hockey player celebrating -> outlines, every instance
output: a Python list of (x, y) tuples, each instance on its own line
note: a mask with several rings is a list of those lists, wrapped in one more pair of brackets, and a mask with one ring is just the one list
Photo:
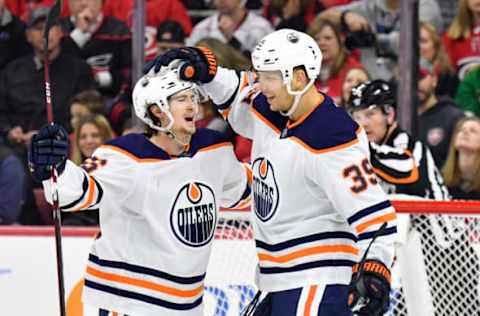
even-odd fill
[(194, 117), (198, 107), (197, 89), (194, 83), (178, 80), (178, 72), (171, 70), (153, 78), (145, 76), (137, 83), (133, 93), (134, 106), (137, 116), (148, 125), (147, 134), (131, 134), (114, 139), (99, 148), (80, 168), (65, 158), (69, 150), (68, 137), (61, 126), (44, 126), (32, 140), (29, 155), (29, 161), (33, 176), (42, 181), (47, 199), (51, 200), (52, 190), (49, 167), (55, 165), (60, 175), (58, 179), (59, 202), (63, 212), (99, 208), (101, 232), (94, 242), (88, 261), (83, 292), (83, 302), (101, 309), (100, 315), (140, 315), (197, 316), (203, 314), (202, 300), (205, 276), (219, 205), (234, 207), (249, 198), (250, 188), (247, 169), (236, 160), (231, 144), (219, 133), (205, 129), (195, 130)]
[[(268, 35), (259, 42), (251, 56), (256, 73), (244, 72), (240, 73), (217, 66), (213, 55), (203, 48), (187, 47), (170, 50), (159, 56), (147, 67), (146, 71), (158, 71), (178, 58), (184, 62), (180, 67), (181, 78), (199, 83), (237, 133), (253, 140), (252, 158), (254, 209), (254, 233), (259, 260), (258, 275), (258, 287), (263, 291), (269, 292), (254, 315), (284, 316), (299, 315), (352, 315), (351, 309), (357, 309), (361, 315), (382, 315), (389, 306), (390, 277), (389, 270), (393, 256), (393, 241), (396, 230), (396, 213), (378, 184), (368, 160), (368, 143), (365, 133), (343, 109), (336, 107), (327, 95), (317, 92), (313, 84), (320, 71), (322, 56), (317, 44), (307, 34), (288, 29), (282, 29)], [(385, 222), (387, 227), (373, 244), (368, 254), (361, 280), (366, 289), (361, 294), (351, 280), (356, 280), (358, 264), (372, 238)]]

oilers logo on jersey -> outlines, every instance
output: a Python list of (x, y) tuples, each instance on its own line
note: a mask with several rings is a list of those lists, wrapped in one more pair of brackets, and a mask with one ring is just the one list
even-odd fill
[(269, 160), (265, 158), (257, 158), (252, 164), (253, 186), (253, 192), (255, 212), (257, 216), (260, 220), (265, 222), (272, 218), (275, 213), (278, 206), (279, 196), (278, 186), (275, 178), (273, 166)]
[(192, 182), (184, 185), (179, 191), (174, 202), (171, 212), (170, 221), (172, 229), (176, 237), (183, 243), (189, 246), (198, 247), (205, 245), (211, 240), (214, 234), (217, 217), (216, 212), (216, 203), (213, 191), (208, 185), (197, 182)]

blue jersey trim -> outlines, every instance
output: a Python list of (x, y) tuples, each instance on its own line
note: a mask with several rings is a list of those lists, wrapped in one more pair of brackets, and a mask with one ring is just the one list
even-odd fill
[(275, 112), (271, 110), (266, 98), (264, 94), (261, 93), (253, 99), (252, 109), (257, 116), (259, 116), (263, 121), (268, 122), (277, 129), (276, 132), (281, 133), (286, 126), (288, 119), (287, 117), (283, 116), (279, 113)]
[(305, 270), (309, 270), (314, 268), (325, 267), (338, 267), (342, 266), (347, 267), (352, 267), (356, 262), (349, 260), (319, 260), (321, 261), (316, 261), (283, 268), (281, 267), (270, 267), (266, 268), (264, 267), (260, 267), (260, 273), (265, 274), (273, 274), (293, 272)]
[(348, 220), (347, 220), (350, 225), (356, 221), (371, 214), (384, 209), (392, 206), (389, 200), (385, 200), (385, 201), (378, 203), (374, 205), (361, 210), (355, 213), (355, 214), (348, 218)]
[[(372, 232), (363, 233), (358, 236), (358, 241), (369, 239), (373, 238), (377, 231), (370, 231)], [(380, 237), (381, 236), (387, 236), (392, 234), (397, 233), (397, 228), (398, 227), (394, 226), (384, 230), (381, 234), (377, 235)]]
[(176, 276), (157, 270), (141, 266), (129, 264), (124, 262), (104, 260), (99, 258), (93, 254), (89, 254), (89, 261), (90, 261), (104, 267), (114, 268), (121, 269), (133, 272), (140, 273), (153, 276), (175, 282), (181, 284), (192, 284), (200, 282), (204, 280), (205, 274), (197, 276), (189, 277), (182, 277)]
[(85, 279), (84, 285), (91, 288), (101, 291), (110, 293), (119, 296), (137, 300), (160, 306), (171, 309), (178, 310), (187, 310), (192, 309), (198, 306), (202, 303), (203, 297), (202, 296), (193, 302), (184, 304), (174, 303), (146, 295), (134, 292), (116, 288), (109, 286), (97, 283), (87, 279)]
[(340, 238), (349, 239), (355, 242), (357, 238), (354, 234), (346, 232), (323, 232), (325, 233), (320, 233), (312, 235), (302, 237), (290, 240), (276, 244), (268, 244), (262, 241), (256, 240), (256, 247), (259, 248), (264, 249), (268, 251), (279, 251), (305, 243), (311, 242), (328, 239)]
[(118, 137), (107, 142), (104, 144), (117, 147), (131, 154), (139, 159), (151, 159), (168, 160), (172, 158), (193, 157), (199, 150), (219, 143), (228, 142), (227, 138), (222, 133), (212, 130), (200, 127), (192, 137), (187, 151), (178, 156), (171, 156), (166, 152), (157, 146), (150, 142), (144, 134), (130, 134)]
[(352, 119), (344, 109), (336, 106), (331, 98), (324, 94), (324, 101), (318, 105), (307, 117), (301, 118), (302, 121), (297, 126), (294, 121), (282, 137), (295, 137), (311, 150), (316, 151), (327, 151), (336, 147), (350, 143), (357, 139), (357, 134), (360, 129), (359, 125)]

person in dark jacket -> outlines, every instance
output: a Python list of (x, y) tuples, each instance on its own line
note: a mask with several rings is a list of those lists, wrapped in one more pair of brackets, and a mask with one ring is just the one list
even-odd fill
[(433, 157), (438, 168), (442, 167), (445, 161), (453, 132), (458, 121), (466, 115), (463, 112), (457, 105), (454, 100), (446, 96), (437, 98), (435, 91), (437, 86), (438, 78), (431, 63), (424, 59), (421, 59), (420, 66), (420, 77), (418, 83), (418, 97), (419, 101), (418, 112), (418, 138), (428, 145), (433, 155)]
[(61, 44), (62, 49), (66, 52), (83, 59), (92, 67), (97, 84), (97, 88), (108, 99), (114, 99), (122, 91), (128, 94), (130, 88), (131, 56), (131, 33), (127, 25), (121, 21), (104, 15), (102, 11), (103, 4), (103, 0), (92, 0), (86, 1), (70, 0), (69, 4), (71, 16), (60, 20), (63, 33)]
[[(34, 49), (34, 53), (14, 60), (7, 65), (0, 76), (0, 127), (4, 140), (13, 147), (17, 147), (21, 156), (26, 153), (25, 149), (36, 130), (46, 123), (47, 115), (45, 100), (45, 82), (43, 61), (44, 57), (44, 45), (43, 36), (46, 17), (49, 11), (49, 7), (38, 7), (30, 13), (28, 20), (26, 34), (27, 39)], [(60, 25), (53, 25), (49, 34), (49, 49), (48, 54), (54, 121), (69, 127), (70, 118), (68, 102), (71, 96), (88, 89), (93, 88), (94, 84), (92, 72), (89, 66), (82, 60), (65, 54), (60, 48), (61, 30)]]
[(25, 34), (25, 23), (16, 17), (5, 7), (5, 0), (0, 0), (0, 71), (5, 67), (7, 63), (18, 57), (31, 53), (31, 48), (26, 39)]

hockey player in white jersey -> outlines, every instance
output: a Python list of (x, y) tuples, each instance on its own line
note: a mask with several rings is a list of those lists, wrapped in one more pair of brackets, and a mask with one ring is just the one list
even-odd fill
[[(365, 133), (344, 110), (335, 106), (331, 98), (317, 91), (312, 84), (320, 72), (322, 55), (315, 41), (307, 34), (288, 29), (283, 29), (268, 35), (259, 42), (251, 56), (256, 73), (234, 71), (217, 67), (214, 56), (203, 48), (187, 47), (170, 50), (159, 56), (145, 69), (149, 72), (158, 71), (178, 58), (184, 62), (180, 67), (181, 78), (199, 83), (237, 133), (253, 140), (252, 161), (254, 208), (254, 234), (259, 259), (258, 274), (258, 288), (269, 293), (253, 315), (283, 316), (304, 315), (352, 315), (351, 309), (360, 309), (357, 315), (383, 315), (389, 305), (390, 275), (389, 271), (393, 258), (393, 242), (396, 231), (396, 213), (378, 184), (369, 160), (368, 142)], [(362, 281), (367, 290), (360, 301), (360, 294), (352, 284), (352, 269), (356, 280), (358, 264), (372, 238), (384, 223), (388, 225), (373, 244), (368, 254)]]
[(154, 78), (145, 76), (136, 84), (133, 94), (134, 105), (137, 116), (148, 125), (147, 134), (131, 134), (114, 139), (99, 148), (80, 168), (65, 158), (68, 152), (68, 138), (60, 126), (44, 126), (32, 140), (29, 161), (33, 176), (43, 182), (46, 198), (51, 200), (52, 193), (49, 166), (56, 165), (60, 175), (58, 179), (59, 202), (62, 210), (72, 212), (99, 207), (101, 233), (96, 238), (89, 255), (83, 291), (83, 303), (99, 308), (99, 315), (159, 316), (198, 316), (204, 314), (202, 301), (205, 275), (217, 218), (219, 206), (234, 207), (246, 203), (250, 197), (249, 170), (236, 160), (231, 144), (219, 133), (205, 129), (195, 129), (194, 118), (198, 104), (196, 84), (178, 79), (178, 71), (168, 71)]

